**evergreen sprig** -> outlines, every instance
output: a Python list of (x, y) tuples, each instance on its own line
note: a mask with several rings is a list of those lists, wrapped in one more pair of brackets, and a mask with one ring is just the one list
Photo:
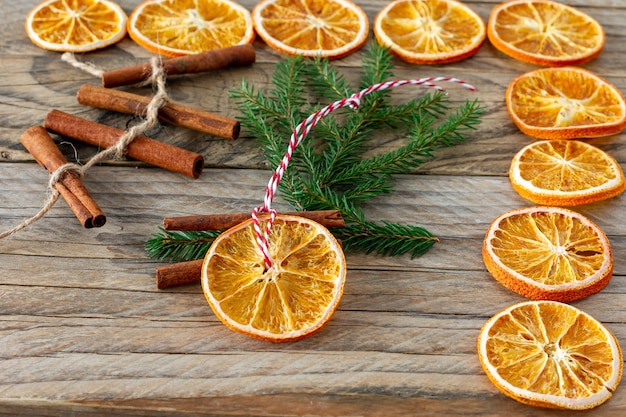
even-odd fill
[(204, 257), (214, 239), (218, 237), (221, 231), (167, 231), (159, 226), (159, 233), (153, 234), (151, 238), (147, 241), (145, 246), (149, 257), (155, 259), (160, 260), (183, 261), (199, 259)]
[[(383, 219), (377, 222), (366, 219), (361, 206), (365, 201), (394, 191), (393, 183), (395, 175), (412, 172), (423, 163), (433, 159), (437, 150), (464, 142), (480, 121), (482, 110), (476, 101), (469, 101), (451, 111), (448, 96), (440, 92), (428, 93), (407, 103), (392, 104), (390, 91), (380, 91), (365, 96), (357, 110), (342, 109), (322, 119), (298, 146), (279, 185), (280, 196), (296, 210), (340, 210), (346, 222), (346, 227), (331, 230), (342, 242), (344, 250), (395, 256), (406, 254), (416, 257), (426, 253), (438, 239), (422, 227), (397, 223)], [(310, 114), (324, 105), (352, 95), (355, 91), (342, 73), (327, 60), (288, 57), (277, 63), (270, 90), (261, 92), (244, 80), (231, 95), (238, 105), (242, 125), (257, 141), (270, 166), (277, 166), (287, 150), (289, 139), (295, 127)], [(161, 230), (146, 243), (149, 256), (162, 260), (181, 261), (201, 258), (220, 231), (194, 232), (173, 232)], [(359, 89), (393, 78), (392, 55), (374, 42), (365, 53)], [(363, 156), (371, 149), (373, 133), (383, 130), (395, 131), (402, 128), (408, 139), (402, 147), (369, 157)]]

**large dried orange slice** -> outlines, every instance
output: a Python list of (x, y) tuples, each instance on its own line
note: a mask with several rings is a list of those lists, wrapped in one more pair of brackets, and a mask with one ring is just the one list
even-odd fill
[(605, 34), (603, 28), (595, 19), (573, 7), (554, 1), (546, 0), (513, 0), (501, 3), (493, 8), (488, 21), (487, 35), (492, 44), (500, 51), (516, 59), (537, 65), (554, 66), (574, 65), (589, 61), (600, 54), (605, 44)]
[(562, 68), (545, 68), (532, 71), (519, 75), (509, 84), (506, 94), (506, 103), (509, 114), (514, 122), (523, 133), (536, 138), (545, 139), (562, 139), (585, 138), (612, 135), (621, 132), (626, 126), (626, 104), (623, 94), (611, 83), (588, 70), (576, 67), (566, 67)]
[(364, 11), (350, 0), (263, 0), (256, 5), (252, 12), (252, 17), (257, 34), (271, 47), (277, 51), (291, 55), (300, 55), (308, 57), (318, 56), (333, 59), (341, 58), (359, 49), (367, 39), (369, 28), (368, 18)]
[(38, 46), (48, 50), (66, 52), (87, 52), (106, 47), (119, 41), (125, 37), (127, 16), (117, 3), (107, 0), (46, 0), (30, 11), (26, 18), (25, 29), (30, 40)]
[(420, 64), (439, 64), (462, 60), (473, 55), (478, 51), (486, 36), (486, 27), (480, 16), (467, 6), (456, 0), (395, 0), (384, 7), (377, 15), (374, 22), (374, 34), (379, 43), (390, 48), (391, 53), (408, 62)]
[(554, 140), (552, 141), (537, 141), (526, 146), (516, 154), (512, 161), (509, 173), (510, 180), (514, 189), (523, 197), (537, 204), (555, 206), (574, 206), (604, 200), (621, 194), (626, 187), (626, 183), (623, 172), (618, 162), (606, 152), (592, 145), (576, 140)]
[[(205, 296), (216, 316), (227, 326), (234, 330), (252, 337), (275, 342), (291, 341), (301, 339), (318, 331), (329, 321), (342, 296), (346, 273), (346, 262), (340, 245), (326, 228), (311, 220), (295, 216), (279, 214), (272, 226), (269, 237), (269, 252), (274, 264), (267, 271), (263, 255), (257, 244), (253, 221), (249, 219), (221, 234), (214, 242), (207, 253), (202, 268), (202, 285)], [(265, 230), (267, 217), (261, 219), (261, 228)]]
[(234, 1), (228, 0), (146, 0), (134, 9), (128, 20), (128, 33), (133, 40), (149, 51), (170, 57), (178, 57), (231, 46), (246, 44), (253, 42), (255, 35), (249, 11)]
[(482, 250), (483, 259), (488, 271), (504, 286), (522, 295), (535, 300), (550, 300), (566, 302), (577, 300), (598, 292), (609, 283), (613, 270), (613, 259), (609, 240), (601, 229), (594, 223), (583, 215), (567, 209), (555, 207), (530, 207), (510, 211), (498, 217), (490, 226), (485, 237)]
[(498, 313), (488, 320), (480, 331), (478, 339), (478, 356), (484, 371), (495, 386), (506, 395), (520, 402), (543, 407), (575, 410), (590, 409), (607, 401), (620, 383), (623, 369), (622, 352), (617, 339), (603, 324), (588, 314), (570, 305), (552, 301), (526, 301), (512, 306)]

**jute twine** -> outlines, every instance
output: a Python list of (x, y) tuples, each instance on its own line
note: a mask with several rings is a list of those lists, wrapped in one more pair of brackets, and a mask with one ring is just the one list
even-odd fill
[[(101, 151), (83, 165), (68, 163), (61, 166), (50, 175), (48, 187), (49, 197), (38, 213), (11, 229), (0, 234), (0, 239), (13, 235), (44, 217), (52, 208), (58, 200), (60, 195), (55, 184), (68, 172), (74, 172), (82, 178), (87, 170), (94, 165), (108, 158), (122, 159), (126, 154), (127, 147), (135, 138), (157, 125), (159, 109), (166, 104), (169, 99), (165, 86), (165, 73), (158, 57), (153, 57), (150, 62), (152, 70), (151, 77), (139, 85), (151, 84), (156, 91), (146, 109), (146, 114), (142, 122), (126, 130), (120, 137), (116, 145)], [(73, 66), (97, 77), (102, 78), (103, 71), (89, 63), (79, 62), (72, 53), (64, 53), (61, 59)]]

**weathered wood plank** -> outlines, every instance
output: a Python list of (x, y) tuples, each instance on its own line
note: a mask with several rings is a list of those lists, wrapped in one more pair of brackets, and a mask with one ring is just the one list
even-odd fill
[[(499, 393), (482, 372), (475, 351), (477, 333), (487, 317), (523, 298), (502, 287), (485, 271), (480, 252), (485, 231), (493, 219), (507, 210), (530, 205), (513, 191), (506, 176), (511, 157), (529, 141), (510, 121), (504, 105), (505, 88), (516, 75), (536, 68), (504, 56), (486, 42), (474, 58), (449, 65), (417, 66), (395, 61), (397, 79), (431, 75), (458, 76), (478, 87), (476, 94), (452, 85), (448, 88), (452, 105), (476, 98), (484, 109), (483, 122), (467, 143), (441, 152), (412, 175), (398, 176), (395, 193), (369, 202), (363, 209), (372, 221), (389, 220), (424, 226), (441, 240), (429, 253), (417, 259), (348, 253), (349, 272), (343, 300), (328, 326), (315, 336), (295, 343), (277, 345), (254, 340), (227, 330), (212, 313), (198, 284), (158, 291), (153, 273), (160, 262), (148, 259), (143, 244), (167, 216), (246, 211), (260, 204), (271, 171), (254, 141), (244, 132), (240, 140), (228, 141), (166, 125), (154, 133), (154, 137), (204, 154), (208, 167), (197, 181), (130, 161), (108, 162), (87, 172), (85, 182), (108, 217), (104, 228), (83, 230), (62, 200), (40, 221), (0, 243), (0, 415), (217, 416), (412, 416), (560, 416), (564, 414), (521, 405)], [(24, 16), (37, 1), (5, 4), (0, 66), (0, 231), (7, 230), (37, 212), (47, 198), (48, 173), (35, 164), (19, 142), (20, 133), (39, 123), (53, 107), (120, 128), (134, 121), (128, 116), (79, 106), (74, 95), (82, 83), (99, 84), (97, 79), (62, 62), (59, 54), (34, 47), (23, 33)], [(606, 323), (622, 344), (626, 343), (626, 216), (624, 195), (611, 200), (576, 208), (596, 222), (609, 236), (615, 256), (614, 278), (602, 292), (574, 304)], [(167, 89), (173, 100), (231, 117), (238, 114), (229, 93), (244, 79), (267, 90), (279, 55), (257, 40), (257, 61), (252, 67), (170, 78)], [(607, 45), (600, 57), (585, 65), (626, 91), (626, 4), (620, 0), (567, 0), (600, 21), (607, 32)], [(77, 57), (106, 70), (146, 62), (152, 55), (127, 39), (110, 48)], [(609, 402), (585, 415), (612, 416), (626, 412), (626, 390), (621, 386)], [(614, 155), (623, 166), (626, 161), (625, 135), (589, 140)], [(98, 150), (78, 143), (60, 145), (68, 160), (84, 162)], [(336, 62), (351, 82), (356, 83), (362, 51)], [(398, 135), (378, 132), (372, 153), (398, 146), (404, 139)], [(485, 19), (499, 0), (465, 1)], [(426, 92), (416, 86), (394, 90), (394, 98), (401, 102)], [(358, 1), (372, 19), (386, 1)], [(125, 0), (119, 2), (128, 13), (140, 2)], [(150, 88), (134, 89), (140, 93), (150, 95)], [(256, 1), (242, 0), (250, 10)], [(280, 199), (274, 207), (289, 209)]]
[[(469, 60), (444, 66), (416, 66), (397, 61), (396, 66), (396, 78), (412, 78), (430, 75), (457, 76), (479, 87), (478, 93), (474, 95), (451, 88), (451, 97), (456, 103), (476, 97), (486, 110), (483, 124), (471, 143), (439, 154), (437, 161), (424, 166), (423, 172), (438, 174), (504, 174), (511, 156), (529, 140), (512, 125), (504, 107), (504, 90), (514, 76), (536, 67), (507, 58), (486, 42), (476, 56)], [(0, 161), (28, 159), (19, 143), (19, 136), (25, 128), (40, 123), (51, 108), (61, 108), (65, 111), (120, 128), (133, 121), (131, 117), (80, 106), (75, 99), (76, 90), (84, 83), (100, 83), (93, 77), (60, 61), (60, 54), (42, 51), (21, 36), (17, 41), (23, 47), (18, 51), (9, 50), (1, 65), (6, 76), (0, 83)], [(246, 68), (230, 69), (214, 73), (172, 78), (167, 87), (173, 100), (231, 117), (238, 115), (228, 93), (234, 89), (244, 76), (249, 82), (262, 86), (268, 83), (273, 72), (273, 65), (280, 56), (258, 40), (256, 44), (259, 56), (252, 71)], [(228, 141), (170, 126), (165, 126), (155, 136), (159, 139), (205, 154), (208, 166), (249, 167), (260, 168), (265, 164), (254, 142), (246, 139), (245, 130), (240, 140)], [(614, 65), (624, 52), (623, 27), (620, 15), (608, 7), (581, 7), (581, 10), (587, 11), (603, 24), (607, 32), (607, 45), (600, 57), (586, 66), (622, 88), (626, 88), (625, 74)], [(118, 45), (77, 58), (88, 61), (103, 69), (112, 69), (144, 62), (151, 55), (127, 38)], [(354, 80), (358, 73), (350, 69), (360, 66), (362, 52), (358, 52), (341, 61), (338, 65), (345, 68), (348, 78)], [(82, 160), (91, 157), (97, 150), (83, 144), (75, 144)], [(424, 92), (418, 89), (405, 88), (396, 93), (400, 101)], [(486, 20), (493, 3), (470, 3)], [(381, 2), (363, 3), (364, 8), (371, 17), (380, 9)], [(24, 15), (31, 6), (25, 4), (10, 11), (15, 20)], [(384, 134), (374, 143), (380, 143), (383, 150), (389, 139)], [(65, 156), (74, 156), (71, 147), (64, 147)], [(131, 11), (134, 5), (121, 3), (127, 11)], [(143, 94), (149, 94), (149, 89), (138, 89)]]
[[(501, 287), (486, 272), (480, 261), (480, 247), (487, 224), (500, 212), (523, 204), (512, 192), (506, 178), (488, 177), (401, 176), (397, 183), (397, 197), (373, 203), (365, 209), (373, 219), (394, 213), (393, 221), (420, 222), (443, 234), (442, 242), (421, 259), (389, 258), (358, 254), (348, 255), (349, 278), (340, 308), (327, 328), (312, 338), (294, 344), (276, 346), (237, 335), (221, 325), (208, 308), (198, 285), (158, 292), (154, 285), (154, 262), (145, 259), (142, 240), (160, 223), (159, 212), (175, 215), (195, 213), (193, 208), (223, 211), (236, 208), (244, 201), (252, 207), (265, 181), (265, 171), (212, 169), (196, 181), (157, 170), (126, 167), (96, 167), (90, 183), (95, 197), (109, 213), (109, 223), (99, 230), (83, 230), (59, 207), (35, 225), (8, 240), (0, 241), (0, 262), (3, 266), (0, 339), (4, 347), (0, 364), (0, 398), (10, 399), (25, 398), (108, 404), (118, 412), (127, 401), (150, 410), (164, 398), (196, 398), (184, 405), (199, 410), (213, 398), (245, 399), (256, 395), (293, 401), (302, 394), (323, 399), (345, 411), (343, 395), (355, 396), (365, 402), (377, 399), (371, 415), (387, 412), (385, 404), (394, 397), (403, 411), (408, 403), (418, 407), (427, 398), (441, 400), (438, 412), (455, 415), (446, 405), (465, 398), (471, 403), (483, 399), (515, 409), (519, 406), (503, 401), (481, 372), (474, 349), (476, 335), (486, 317), (522, 298)], [(44, 170), (35, 173), (35, 182), (17, 175), (26, 167), (22, 164), (1, 164), (0, 169), (0, 195), (24, 194), (19, 206), (4, 202), (0, 210), (3, 225), (23, 214), (23, 207), (36, 208), (46, 186)], [(626, 319), (619, 309), (605, 309), (626, 291), (621, 279), (616, 277), (603, 292), (580, 302), (579, 306), (609, 324), (619, 338), (626, 338)], [(609, 233), (617, 245), (616, 264), (623, 275), (624, 231), (616, 228)], [(589, 215), (609, 207), (618, 200), (584, 208)], [(601, 408), (603, 414), (613, 411), (617, 398)], [(624, 221), (622, 211), (613, 210), (617, 224)], [(231, 415), (245, 415), (251, 408), (240, 408)], [(270, 403), (265, 405), (259, 416), (272, 409)], [(487, 413), (493, 409), (484, 405), (476, 408)], [(532, 415), (523, 408), (518, 415)]]

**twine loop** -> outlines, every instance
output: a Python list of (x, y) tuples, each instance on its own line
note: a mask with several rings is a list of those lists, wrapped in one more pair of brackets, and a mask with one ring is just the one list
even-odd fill
[(98, 68), (94, 65), (88, 62), (82, 62), (77, 60), (74, 53), (70, 52), (64, 52), (61, 57), (61, 60), (68, 63), (74, 67), (82, 70), (98, 78), (101, 78), (104, 71)]
[[(423, 78), (382, 82), (368, 87), (350, 96), (334, 102), (322, 108), (309, 116), (299, 124), (293, 131), (289, 141), (287, 152), (273, 173), (267, 185), (263, 205), (253, 209), (251, 214), (258, 247), (263, 256), (266, 269), (270, 269), (273, 264), (269, 248), (269, 237), (272, 226), (277, 214), (275, 210), (270, 207), (276, 193), (280, 182), (290, 162), (294, 151), (304, 138), (315, 126), (320, 120), (339, 108), (348, 107), (354, 110), (358, 109), (364, 96), (377, 91), (382, 91), (399, 86), (410, 85), (419, 85), (445, 92), (445, 90), (436, 83), (443, 82), (455, 83), (472, 91), (476, 91), (473, 86), (457, 78), (449, 77), (427, 77)], [(271, 213), (264, 229), (260, 227), (259, 213)]]
[(61, 166), (54, 171), (50, 176), (49, 181), (49, 188), (54, 189), (57, 182), (59, 182), (66, 173), (71, 172), (75, 173), (77, 175), (82, 179), (84, 175), (83, 168), (79, 165), (72, 163), (66, 163)]

